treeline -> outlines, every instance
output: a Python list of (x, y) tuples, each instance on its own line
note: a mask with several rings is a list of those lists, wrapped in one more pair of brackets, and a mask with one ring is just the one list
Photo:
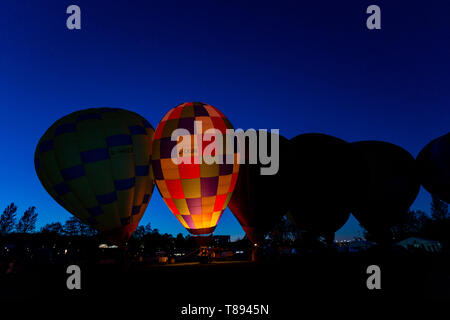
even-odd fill
[[(90, 252), (101, 244), (106, 243), (111, 244), (106, 240), (93, 228), (83, 223), (77, 217), (71, 217), (63, 223), (59, 222), (55, 222), (49, 223), (36, 230), (36, 223), (38, 218), (38, 214), (34, 206), (27, 209), (20, 218), (17, 218), (17, 207), (13, 202), (4, 209), (0, 219), (0, 256), (5, 255), (4, 249), (6, 245), (15, 249), (7, 250), (18, 256), (26, 256), (27, 250), (35, 251), (41, 248), (51, 248), (56, 252), (63, 252), (67, 249), (69, 254), (76, 255), (76, 252)], [(153, 229), (150, 223), (139, 226), (132, 235), (127, 244), (127, 248), (132, 252), (138, 252), (153, 255), (158, 252), (162, 251), (168, 254), (183, 253), (190, 252), (198, 247), (195, 239), (191, 236), (184, 236), (181, 232), (175, 236), (167, 233), (161, 233), (157, 228)], [(247, 239), (230, 245), (234, 247), (245, 248), (249, 246)]]
[(44, 225), (40, 230), (40, 233), (50, 233), (59, 235), (70, 236), (80, 236), (89, 237), (97, 235), (98, 232), (90, 226), (83, 223), (75, 217), (70, 217), (63, 225), (59, 222), (55, 222)]
[[(0, 235), (4, 236), (13, 233), (34, 233), (36, 230), (36, 225), (38, 217), (38, 213), (36, 211), (36, 207), (32, 206), (25, 210), (22, 216), (17, 220), (17, 211), (18, 207), (13, 203), (12, 203), (6, 207), (0, 217)], [(74, 236), (91, 236), (96, 235), (97, 231), (85, 224), (75, 217), (70, 217), (63, 225), (59, 222), (50, 223), (43, 226), (39, 231), (41, 233), (53, 233), (61, 235)]]
[(23, 214), (18, 221), (16, 217), (17, 207), (14, 203), (7, 206), (0, 217), (0, 234), (3, 235), (8, 234), (12, 232), (23, 233), (30, 233), (35, 231), (36, 224), (38, 215), (34, 206), (28, 208)]
[[(166, 252), (172, 253), (177, 250), (182, 251), (188, 250), (196, 247), (195, 240), (189, 236), (186, 237), (180, 233), (176, 236), (166, 233), (161, 234), (158, 229), (152, 229), (151, 224), (149, 223), (143, 226), (139, 226), (128, 241), (127, 246), (130, 250), (136, 250), (145, 248), (147, 252), (165, 251)], [(71, 217), (63, 224), (57, 222), (47, 224), (40, 229), (40, 234), (49, 236), (55, 238), (55, 237), (72, 239), (76, 238), (83, 239), (90, 239), (100, 243), (105, 242), (105, 239), (98, 235), (98, 232), (94, 229), (83, 223), (75, 217)]]
[[(421, 210), (408, 210), (403, 216), (403, 220), (390, 228), (391, 243), (393, 244), (410, 237), (417, 237), (440, 241), (446, 248), (450, 248), (450, 213), (448, 204), (433, 196), (430, 208), (430, 215)], [(327, 242), (327, 237), (330, 234), (320, 234), (314, 233), (312, 234), (302, 230), (297, 230), (289, 219), (284, 217), (280, 223), (275, 226), (273, 230), (269, 233), (269, 241), (276, 246), (292, 246), (297, 248), (317, 246), (322, 242)], [(371, 234), (360, 225), (363, 230), (361, 237), (369, 241), (377, 242), (378, 239), (376, 235)]]
[[(98, 244), (104, 241), (92, 227), (83, 223), (77, 217), (71, 217), (63, 223), (59, 222), (55, 222), (49, 223), (41, 227), (39, 231), (36, 230), (36, 226), (38, 215), (34, 206), (28, 208), (19, 219), (17, 213), (18, 208), (13, 202), (4, 209), (0, 217), (0, 235), (6, 240), (17, 242), (21, 239), (25, 239), (28, 241), (36, 241), (40, 243), (49, 245), (58, 242), (62, 242), (67, 247), (66, 241), (85, 241), (94, 242)], [(159, 229), (152, 229), (150, 222), (147, 225), (139, 226), (133, 234), (129, 241), (128, 246), (136, 248), (147, 248), (151, 251), (165, 251), (172, 252), (176, 250), (184, 251), (196, 247), (195, 241), (191, 236), (184, 237), (181, 233), (174, 237), (168, 233), (160, 234)], [(27, 234), (26, 238), (23, 238), (23, 234)]]
[[(430, 212), (430, 215), (420, 210), (410, 211), (403, 215), (403, 221), (393, 226), (391, 230), (393, 241), (400, 241), (409, 237), (420, 237), (439, 241), (447, 247), (450, 247), (450, 214), (447, 202), (442, 201), (435, 197), (432, 197)], [(363, 236), (368, 240), (372, 240), (372, 235), (366, 231)]]
[[(391, 228), (393, 242), (400, 241), (409, 237), (414, 236), (437, 240), (446, 246), (450, 248), (450, 212), (447, 204), (433, 196), (429, 215), (422, 210), (408, 211), (401, 222)], [(183, 250), (196, 247), (194, 239), (189, 236), (185, 237), (181, 233), (175, 236), (165, 233), (161, 235), (158, 229), (152, 229), (150, 223), (138, 227), (129, 240), (129, 246), (153, 248), (157, 250), (164, 250), (168, 251)], [(17, 206), (12, 203), (5, 208), (0, 218), (0, 235), (4, 236), (15, 233), (35, 233), (38, 214), (34, 206), (28, 208), (17, 221)], [(40, 228), (38, 234), (69, 237), (94, 238), (101, 242), (96, 230), (85, 224), (75, 217), (71, 217), (64, 223), (57, 222), (49, 223)], [(268, 241), (278, 246), (291, 245), (302, 243), (302, 233), (297, 231), (289, 220), (285, 218), (269, 233)], [(365, 239), (372, 241), (376, 238), (364, 229), (363, 235)], [(243, 242), (249, 242), (245, 237)]]

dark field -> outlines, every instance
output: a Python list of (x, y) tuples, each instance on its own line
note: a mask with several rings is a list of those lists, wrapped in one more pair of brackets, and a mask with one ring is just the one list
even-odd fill
[[(350, 306), (356, 303), (368, 305), (395, 304), (405, 301), (410, 303), (416, 301), (439, 302), (450, 301), (450, 260), (445, 255), (360, 253), (356, 254), (314, 255), (300, 257), (289, 257), (258, 263), (233, 261), (219, 262), (204, 265), (194, 262), (181, 264), (157, 265), (134, 264), (126, 267), (119, 265), (80, 264), (82, 290), (68, 290), (66, 286), (66, 265), (26, 265), (15, 274), (1, 277), (0, 294), (1, 301), (10, 300), (16, 301), (25, 300), (40, 301), (53, 304), (64, 303), (76, 304), (81, 306), (85, 303), (130, 304), (141, 303), (152, 315), (164, 311), (165, 319), (182, 319), (187, 317), (180, 315), (181, 307), (189, 305), (224, 307), (225, 304), (248, 304), (269, 305), (270, 316), (245, 316), (249, 319), (277, 319), (282, 316), (294, 315), (318, 303), (334, 303), (344, 306)], [(381, 269), (381, 290), (368, 290), (366, 286), (366, 267), (376, 263)], [(241, 318), (241, 316), (227, 316), (223, 314), (215, 314), (214, 318)], [(319, 313), (326, 312), (325, 308), (314, 310)]]

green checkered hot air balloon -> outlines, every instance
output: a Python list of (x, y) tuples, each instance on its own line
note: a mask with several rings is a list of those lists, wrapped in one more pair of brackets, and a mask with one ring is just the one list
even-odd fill
[(59, 204), (83, 222), (92, 226), (108, 238), (119, 243), (125, 242), (136, 228), (148, 205), (154, 186), (154, 179), (150, 164), (151, 158), (151, 142), (155, 131), (148, 121), (136, 113), (122, 109), (112, 108), (92, 108), (71, 113), (55, 122), (40, 139), (35, 152), (35, 166), (38, 177), (46, 190)]

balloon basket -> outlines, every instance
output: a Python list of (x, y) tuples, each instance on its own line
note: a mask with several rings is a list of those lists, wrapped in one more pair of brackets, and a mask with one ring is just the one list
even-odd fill
[(198, 235), (194, 237), (199, 247), (199, 260), (200, 264), (206, 264), (210, 263), (212, 259), (211, 257), (211, 253), (209, 249), (209, 245), (211, 242), (212, 238), (212, 234), (208, 235)]
[(262, 258), (261, 254), (262, 254), (261, 246), (257, 243), (253, 243), (251, 248), (250, 249), (250, 254), (249, 258), (251, 262), (260, 262)]

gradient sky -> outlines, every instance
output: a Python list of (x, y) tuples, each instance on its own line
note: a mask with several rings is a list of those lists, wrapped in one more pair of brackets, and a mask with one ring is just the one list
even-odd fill
[[(52, 221), (65, 221), (70, 215), (45, 192), (35, 173), (33, 161), (34, 149), (40, 137), (55, 120), (76, 110), (89, 107), (121, 107), (140, 113), (155, 127), (169, 109), (183, 102), (200, 101), (211, 104), (223, 111), (236, 128), (278, 128), (287, 139), (306, 132), (323, 132), (349, 141), (370, 140), (384, 140), (400, 145), (414, 156), (431, 140), (450, 131), (450, 42), (450, 4), (446, 1), (244, 1), (240, 0), (180, 1), (44, 1), (2, 0), (0, 6), (0, 143), (1, 157), (0, 209), (13, 201), (19, 206), (20, 215), (28, 206), (35, 205), (39, 213), (39, 226)], [(176, 234), (185, 231), (155, 191), (141, 224), (149, 223), (160, 231)], [(243, 231), (228, 209), (216, 229), (216, 234), (243, 235)], [(366, 28), (366, 7), (371, 4), (379, 4), (382, 14), (382, 29), (371, 31)], [(66, 28), (66, 8), (71, 4), (80, 5), (82, 15), (82, 29), (74, 31)], [(337, 234), (338, 239), (361, 235), (358, 223), (352, 218)], [(422, 189), (412, 208), (429, 211), (430, 195)]]

